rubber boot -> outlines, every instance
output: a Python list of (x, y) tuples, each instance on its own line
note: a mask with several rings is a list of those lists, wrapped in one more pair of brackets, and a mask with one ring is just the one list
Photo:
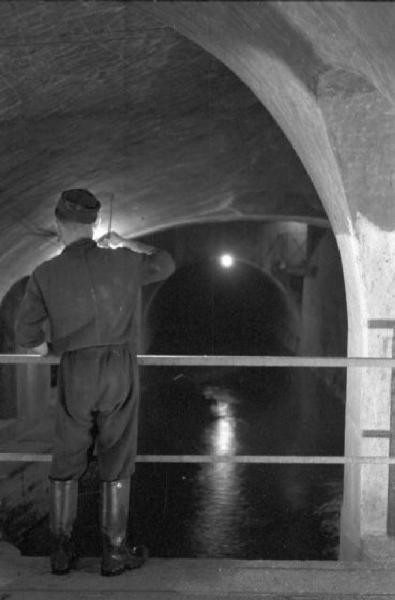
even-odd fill
[(72, 480), (63, 481), (59, 480), (50, 480), (50, 528), (53, 540), (53, 548), (51, 554), (51, 569), (53, 574), (62, 575), (68, 573), (72, 567), (76, 557), (74, 550), (74, 546), (72, 537), (73, 527), (77, 512), (78, 480)]
[(130, 479), (125, 479), (108, 482), (101, 482), (101, 527), (103, 547), (103, 555), (102, 559), (101, 572), (103, 576), (112, 576), (119, 575), (127, 569), (133, 569), (141, 567), (146, 560), (148, 554), (145, 547), (136, 547), (132, 549), (128, 548), (126, 542), (126, 536), (129, 514)]

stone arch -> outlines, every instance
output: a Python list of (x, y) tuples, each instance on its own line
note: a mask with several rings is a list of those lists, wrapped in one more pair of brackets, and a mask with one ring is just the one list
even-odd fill
[[(263, 6), (252, 3), (230, 6), (223, 3), (188, 4), (163, 2), (145, 9), (165, 23), (177, 28), (180, 33), (196, 43), (221, 61), (239, 77), (254, 93), (278, 123), (293, 146), (315, 186), (335, 235), (340, 252), (344, 273), (346, 289), (349, 335), (348, 354), (361, 353), (367, 350), (367, 335), (361, 324), (366, 316), (362, 276), (359, 266), (356, 236), (347, 197), (338, 162), (323, 113), (318, 102), (319, 83), (330, 69), (318, 56), (313, 46), (305, 39), (273, 4)], [(283, 40), (269, 35), (262, 23), (264, 19), (283, 33)], [(311, 74), (301, 68), (298, 62), (298, 57), (312, 55)], [(288, 37), (293, 44), (283, 41)]]
[[(366, 228), (364, 223), (358, 224), (358, 217), (350, 206), (342, 173), (339, 156), (320, 101), (320, 91), (324, 94), (326, 76), (334, 71), (331, 66), (324, 63), (311, 43), (286, 15), (280, 3), (206, 3), (202, 5), (164, 2), (150, 6), (150, 12), (211, 53), (235, 73), (255, 94), (276, 120), (292, 144), (314, 184), (327, 214), (338, 244), (344, 274), (348, 321), (347, 353), (351, 356), (367, 356), (372, 349), (376, 354), (382, 352), (369, 332), (368, 317), (371, 310), (364, 269), (369, 262), (369, 251), (361, 247), (361, 238)], [(362, 537), (371, 531), (382, 534), (386, 529), (388, 502), (386, 490), (379, 493), (375, 478), (382, 476), (385, 486), (388, 476), (388, 467), (374, 468), (374, 474), (365, 466), (363, 475), (361, 469), (351, 466), (345, 469), (345, 493), (342, 513), (341, 556), (351, 558), (359, 557)], [(345, 455), (369, 454), (362, 439), (363, 415), (372, 425), (375, 420), (363, 407), (366, 383), (369, 379), (369, 373), (352, 370), (347, 375), (346, 430)], [(380, 404), (376, 399), (377, 415), (382, 412), (381, 404), (386, 405), (387, 399)], [(379, 246), (389, 251), (385, 241)], [(382, 308), (389, 314), (386, 305)]]

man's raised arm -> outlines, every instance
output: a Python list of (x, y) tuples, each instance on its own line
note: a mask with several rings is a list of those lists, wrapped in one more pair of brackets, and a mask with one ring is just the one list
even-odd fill
[(174, 273), (175, 269), (175, 264), (173, 259), (168, 252), (132, 239), (124, 238), (115, 232), (112, 231), (98, 241), (100, 245), (113, 248), (124, 247), (136, 253), (144, 255), (142, 270), (142, 283), (147, 284), (152, 282), (164, 280)]

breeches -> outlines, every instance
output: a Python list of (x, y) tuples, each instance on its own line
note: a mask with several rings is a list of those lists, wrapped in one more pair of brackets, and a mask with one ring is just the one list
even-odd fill
[(137, 359), (130, 352), (127, 346), (104, 346), (77, 350), (63, 354), (60, 362), (58, 384), (58, 400), (57, 404), (53, 460), (49, 476), (53, 479), (67, 480), (80, 478), (88, 467), (89, 457), (96, 441), (100, 480), (109, 481), (128, 478), (134, 473), (137, 444), (137, 428), (139, 395)]

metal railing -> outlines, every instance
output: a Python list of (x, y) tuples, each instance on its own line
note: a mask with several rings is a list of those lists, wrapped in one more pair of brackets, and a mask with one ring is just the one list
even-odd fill
[[(225, 355), (220, 356), (208, 355), (137, 355), (139, 366), (193, 366), (200, 367), (204, 366), (237, 367), (278, 367), (299, 368), (303, 367), (310, 368), (346, 368), (350, 367), (395, 368), (395, 358), (357, 357), (318, 357), (296, 356), (247, 356)], [(31, 354), (0, 354), (0, 364), (45, 364), (54, 365), (59, 364), (59, 358), (52, 356), (42, 356)]]
[[(182, 356), (164, 355), (137, 355), (139, 366), (192, 367), (244, 367), (321, 368), (367, 368), (395, 369), (395, 358), (355, 357), (313, 357), (279, 356), (240, 356), (186, 355)], [(142, 463), (215, 463), (260, 464), (324, 464), (329, 465), (370, 464), (391, 465), (395, 464), (395, 456), (284, 456), (274, 455), (268, 456), (254, 455), (138, 455), (136, 461)], [(49, 462), (53, 459), (50, 452), (8, 451), (4, 446), (0, 445), (0, 462)], [(54, 365), (59, 364), (59, 358), (52, 356), (43, 357), (32, 354), (0, 354), (0, 364), (23, 364)], [(390, 432), (377, 431), (376, 436), (374, 430), (369, 432), (369, 437), (390, 437)]]

